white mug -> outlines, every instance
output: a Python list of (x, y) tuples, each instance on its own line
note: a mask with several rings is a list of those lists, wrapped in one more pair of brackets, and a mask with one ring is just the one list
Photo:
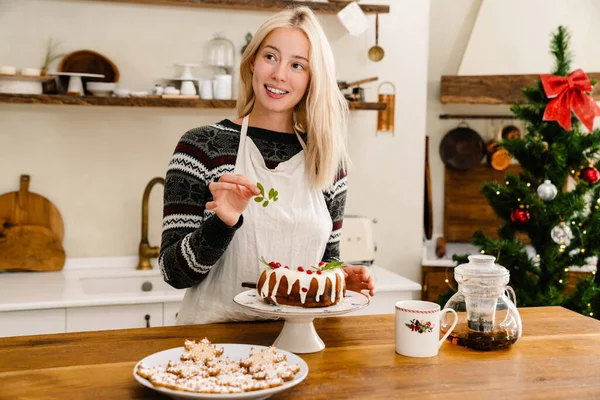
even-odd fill
[(228, 100), (232, 98), (232, 75), (215, 75), (213, 82), (214, 84), (213, 93), (214, 91), (214, 98), (220, 100)]
[[(413, 300), (398, 301), (395, 306), (395, 347), (398, 354), (410, 357), (432, 357), (437, 355), (440, 348), (444, 341), (454, 328), (458, 321), (458, 316), (454, 310), (448, 308), (441, 311), (439, 305), (433, 302)], [(440, 321), (442, 316), (448, 312), (452, 312), (455, 317), (452, 325), (444, 336), (440, 340)]]
[(199, 80), (199, 86), (200, 98), (208, 100), (213, 99), (213, 82), (210, 80)]
[(188, 96), (195, 95), (197, 94), (195, 86), (193, 82), (194, 81), (182, 81), (180, 89), (180, 94)]

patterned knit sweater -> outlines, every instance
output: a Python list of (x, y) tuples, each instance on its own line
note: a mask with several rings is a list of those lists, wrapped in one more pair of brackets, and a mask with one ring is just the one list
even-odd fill
[[(159, 265), (166, 282), (176, 288), (185, 288), (194, 286), (201, 282), (224, 253), (236, 232), (243, 223), (243, 216), (233, 228), (225, 224), (211, 211), (205, 209), (205, 204), (213, 199), (208, 187), (209, 182), (218, 181), (222, 174), (234, 172), (240, 137), (241, 126), (227, 119), (218, 123), (192, 129), (182, 136), (170, 161), (165, 181), (162, 237)], [(253, 140), (263, 157), (268, 168), (274, 169), (280, 162), (286, 161), (303, 149), (296, 135), (277, 132), (248, 126), (247, 135)], [(342, 170), (331, 187), (322, 192), (333, 222), (333, 228), (322, 258), (325, 262), (339, 259), (339, 242), (346, 198), (346, 173)], [(304, 134), (301, 138), (306, 142), (307, 138)]]

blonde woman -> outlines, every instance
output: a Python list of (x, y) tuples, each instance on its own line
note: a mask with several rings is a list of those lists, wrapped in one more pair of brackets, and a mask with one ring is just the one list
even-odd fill
[[(244, 290), (240, 283), (257, 281), (260, 271), (259, 256), (295, 266), (339, 260), (339, 241), (345, 204), (347, 157), (345, 143), (347, 103), (337, 87), (333, 55), (325, 35), (313, 12), (305, 6), (276, 13), (260, 27), (246, 49), (241, 60), (237, 118), (190, 130), (181, 139), (174, 153), (166, 176), (162, 241), (159, 263), (166, 282), (177, 288), (188, 288), (177, 320), (177, 324), (197, 324), (258, 319), (233, 303), (233, 297)], [(366, 289), (375, 294), (374, 282), (365, 266), (346, 266), (344, 270), (348, 289), (358, 291)], [(278, 200), (265, 207), (254, 200), (259, 193), (258, 182), (279, 192)]]

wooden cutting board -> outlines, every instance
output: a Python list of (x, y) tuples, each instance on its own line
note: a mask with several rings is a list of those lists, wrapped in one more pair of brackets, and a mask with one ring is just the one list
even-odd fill
[(65, 263), (66, 256), (62, 244), (50, 230), (44, 226), (26, 225), (18, 225), (0, 231), (0, 271), (31, 271), (48, 272), (61, 270)]
[(64, 236), (64, 224), (59, 211), (49, 200), (40, 195), (29, 192), (30, 177), (23, 174), (20, 178), (20, 190), (0, 195), (0, 270), (12, 270), (55, 271), (63, 268), (65, 260), (65, 254), (62, 244)]

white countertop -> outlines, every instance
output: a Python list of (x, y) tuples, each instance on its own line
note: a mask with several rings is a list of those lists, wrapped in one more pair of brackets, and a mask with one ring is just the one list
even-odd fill
[[(117, 258), (94, 258), (68, 259), (63, 270), (55, 272), (0, 272), (0, 311), (6, 311), (108, 305), (173, 302), (182, 300), (185, 292), (171, 287), (166, 284), (160, 285), (163, 281), (161, 273), (156, 266), (154, 270), (142, 271), (135, 270), (135, 266), (137, 261), (135, 257), (121, 257)], [(135, 291), (131, 290), (120, 293), (101, 293), (85, 292), (88, 286), (83, 283), (92, 280), (102, 281), (107, 278), (118, 279), (125, 283), (128, 279), (137, 282), (136, 288), (140, 289)], [(141, 292), (141, 284), (145, 281), (152, 281), (155, 287), (166, 290), (154, 290), (147, 292)]]
[[(440, 258), (435, 255), (435, 247), (438, 235), (430, 240), (426, 240), (423, 245), (422, 266), (453, 267), (457, 264), (452, 260), (453, 254), (480, 254), (479, 249), (469, 242), (448, 242), (446, 245), (446, 254)], [(596, 257), (590, 257), (588, 260), (590, 264), (585, 266), (576, 266), (570, 267), (570, 270), (575, 271), (587, 272), (588, 271), (595, 271), (597, 259)], [(524, 246), (530, 258), (535, 257), (535, 249), (531, 246)]]
[[(0, 272), (0, 312), (7, 311), (110, 305), (174, 302), (182, 301), (186, 289), (175, 289), (164, 282), (154, 259), (153, 262), (154, 270), (140, 271), (135, 269), (137, 257), (120, 257), (116, 258), (88, 258), (68, 259), (63, 270), (55, 272)], [(375, 265), (370, 267), (377, 285), (377, 292), (396, 291), (420, 291), (422, 285)], [(153, 291), (143, 292), (140, 285), (144, 282), (152, 282)]]

